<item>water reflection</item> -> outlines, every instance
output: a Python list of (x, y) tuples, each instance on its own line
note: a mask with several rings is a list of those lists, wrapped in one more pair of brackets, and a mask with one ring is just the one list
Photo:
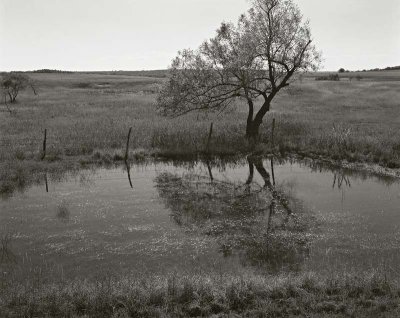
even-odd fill
[[(37, 174), (32, 172), (29, 167), (13, 166), (6, 167), (0, 171), (0, 199), (9, 199), (17, 192), (23, 193), (31, 187), (42, 183), (47, 194), (50, 190), (50, 183), (61, 183), (75, 177), (79, 177), (80, 186), (90, 187), (94, 186), (95, 181), (98, 169), (112, 170), (119, 166), (113, 165), (93, 165), (79, 169), (74, 166), (64, 168), (60, 170), (51, 168), (46, 172)], [(356, 180), (365, 181), (373, 179), (377, 182), (390, 186), (399, 181), (397, 177), (374, 174), (364, 170), (353, 170), (339, 167), (323, 162), (306, 159), (278, 158), (272, 159), (271, 157), (270, 162), (271, 185), (275, 186), (275, 177), (274, 164), (283, 165), (294, 164), (306, 169), (311, 172), (326, 173), (333, 173), (333, 187), (341, 188), (345, 187), (351, 187), (350, 180)], [(133, 181), (131, 173), (132, 164), (134, 168), (158, 165), (171, 165), (174, 167), (192, 170), (201, 165), (205, 165), (207, 169), (209, 179), (213, 181), (215, 175), (212, 170), (218, 169), (220, 172), (232, 168), (240, 168), (244, 165), (248, 165), (247, 159), (234, 157), (232, 158), (208, 158), (204, 161), (199, 160), (181, 161), (177, 160), (162, 162), (153, 162), (151, 161), (130, 163), (126, 162), (122, 167), (127, 173), (127, 180), (130, 187), (133, 188)], [(251, 178), (255, 168), (249, 165), (249, 178)]]
[(130, 170), (131, 169), (130, 165), (128, 161), (125, 161), (125, 167), (127, 171), (127, 174), (130, 187), (133, 188), (131, 177)]
[[(247, 179), (243, 184), (224, 180), (218, 180), (213, 177), (210, 162), (205, 162), (210, 176), (206, 177), (193, 171), (179, 175), (168, 172), (160, 173), (155, 180), (159, 194), (166, 206), (170, 209), (172, 220), (187, 231), (215, 237), (218, 242), (220, 252), (226, 257), (237, 256), (244, 265), (251, 265), (269, 271), (279, 271), (284, 269), (299, 270), (302, 263), (309, 253), (309, 248), (311, 237), (310, 230), (313, 223), (313, 218), (310, 212), (304, 210), (298, 200), (287, 192), (284, 185), (275, 186), (275, 181), (271, 179), (271, 174), (266, 170), (261, 157), (249, 157), (247, 161), (249, 171)], [(255, 169), (264, 181), (264, 185), (257, 184), (254, 180)]]
[(45, 172), (44, 175), (45, 183), (46, 193), (50, 192), (49, 191), (48, 187), (48, 183), (47, 172)]
[(207, 160), (206, 163), (208, 172), (210, 179), (210, 181), (213, 181), (214, 179), (212, 172), (212, 170), (211, 165), (209, 160)]
[(336, 185), (339, 190), (340, 188), (341, 190), (342, 186), (349, 187), (350, 189), (351, 185), (350, 178), (345, 174), (341, 171), (339, 173), (335, 172), (334, 173), (334, 178), (332, 188), (335, 188)]
[[(351, 178), (352, 179), (357, 179), (361, 181), (369, 181), (373, 180), (382, 184), (389, 186), (394, 184), (399, 183), (399, 178), (394, 176), (387, 175), (376, 172), (369, 171), (366, 169), (352, 169), (338, 166), (328, 163), (316, 160), (307, 159), (294, 161), (298, 163), (303, 167), (309, 168), (311, 172), (319, 172), (317, 173), (332, 172), (333, 176), (337, 175), (341, 178), (345, 177), (349, 182)], [(347, 186), (351, 186), (348, 181)]]

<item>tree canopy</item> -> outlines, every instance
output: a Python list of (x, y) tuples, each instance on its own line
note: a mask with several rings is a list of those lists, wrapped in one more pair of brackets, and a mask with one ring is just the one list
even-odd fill
[[(246, 135), (250, 137), (257, 136), (259, 127), (265, 114), (270, 110), (271, 101), (282, 88), (288, 86), (294, 74), (304, 71), (317, 69), (320, 61), (320, 55), (312, 43), (311, 34), (308, 22), (304, 22), (300, 11), (292, 0), (253, 0), (251, 8), (246, 13), (241, 15), (236, 25), (232, 23), (222, 23), (214, 37), (206, 41), (196, 50), (187, 49), (179, 52), (177, 56), (173, 61), (170, 70), (170, 77), (161, 90), (157, 100), (158, 110), (163, 114), (169, 116), (179, 116), (195, 110), (216, 111), (222, 111), (231, 105), (234, 100), (239, 98), (247, 101), (248, 113)], [(260, 109), (255, 113), (254, 101), (259, 98), (263, 98), (263, 103)]]

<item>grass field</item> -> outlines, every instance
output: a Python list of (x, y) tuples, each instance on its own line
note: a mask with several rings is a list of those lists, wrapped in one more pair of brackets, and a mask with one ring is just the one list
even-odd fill
[[(18, 98), (18, 103), (13, 105), (14, 115), (3, 110), (0, 117), (0, 162), (37, 159), (41, 149), (44, 129), (48, 129), (48, 160), (58, 160), (80, 156), (97, 158), (105, 153), (112, 156), (123, 153), (129, 126), (133, 128), (130, 148), (134, 152), (139, 152), (175, 155), (196, 154), (203, 151), (210, 123), (214, 121), (214, 128), (211, 151), (217, 154), (225, 155), (248, 152), (249, 148), (243, 136), (247, 108), (244, 103), (237, 101), (235, 109), (225, 114), (192, 114), (174, 119), (161, 117), (156, 114), (154, 103), (155, 92), (164, 79), (151, 77), (69, 73), (63, 74), (31, 74), (39, 90), (38, 97), (25, 90)], [(374, 163), (393, 168), (400, 168), (400, 133), (398, 129), (400, 122), (400, 81), (393, 80), (395, 71), (390, 71), (385, 81), (364, 80), (351, 82), (345, 79), (339, 82), (304, 80), (295, 84), (276, 98), (273, 104), (273, 111), (268, 114), (262, 129), (262, 150), (270, 151), (270, 130), (272, 117), (277, 119), (275, 138), (276, 150), (282, 153), (294, 152), (312, 156), (321, 155), (334, 159)]]

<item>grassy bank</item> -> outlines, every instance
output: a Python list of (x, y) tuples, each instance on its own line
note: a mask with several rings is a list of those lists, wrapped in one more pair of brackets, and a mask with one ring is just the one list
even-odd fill
[(167, 277), (108, 279), (96, 282), (80, 281), (42, 285), (37, 287), (26, 284), (12, 286), (2, 289), (0, 300), (0, 311), (4, 317), (201, 317), (211, 316), (218, 317), (291, 317), (295, 316), (310, 317), (399, 317), (400, 285), (396, 282), (388, 282), (385, 277), (377, 274), (370, 274), (354, 276), (346, 275), (333, 275), (329, 277), (320, 277), (309, 273), (298, 276), (285, 276), (271, 277), (250, 275), (241, 277), (221, 276), (199, 276), (183, 277), (173, 276)]

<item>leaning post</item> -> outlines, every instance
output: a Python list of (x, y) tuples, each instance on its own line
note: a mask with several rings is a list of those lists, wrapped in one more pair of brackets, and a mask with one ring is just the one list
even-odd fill
[(47, 129), (45, 129), (44, 132), (44, 138), (43, 142), (42, 155), (41, 159), (42, 161), (45, 157), (46, 155), (46, 151), (47, 135)]

